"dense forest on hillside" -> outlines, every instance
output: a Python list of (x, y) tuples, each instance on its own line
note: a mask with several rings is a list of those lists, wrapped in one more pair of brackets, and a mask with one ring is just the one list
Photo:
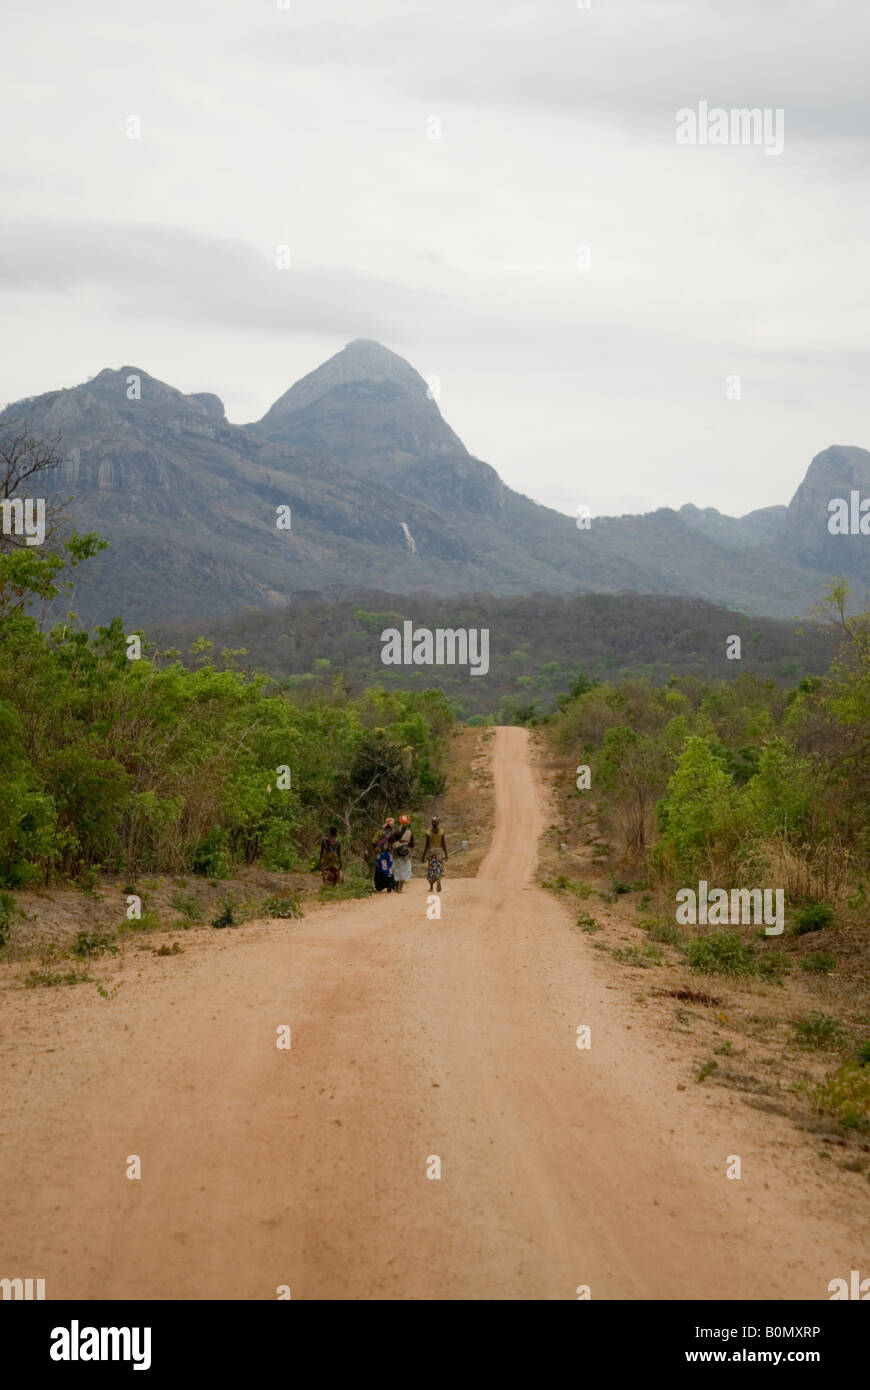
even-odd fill
[[(733, 679), (743, 671), (786, 684), (827, 670), (837, 645), (834, 635), (822, 624), (791, 624), (739, 614), (699, 600), (631, 594), (502, 598), (483, 594), (448, 600), (416, 595), (404, 599), (374, 590), (350, 596), (339, 590), (333, 598), (297, 596), (289, 608), (278, 611), (245, 610), (230, 619), (156, 627), (145, 634), (160, 648), (178, 649), (184, 661), (194, 639), (204, 635), (218, 648), (245, 649), (237, 661), (280, 678), (283, 688), (329, 690), (338, 674), (353, 693), (376, 681), (388, 689), (421, 690), (436, 683), (449, 696), (458, 718), (497, 723), (524, 722), (557, 709), (559, 697), (568, 693), (578, 679), (617, 680), (638, 676), (660, 685), (676, 674)], [(456, 666), (391, 666), (381, 663), (381, 632), (413, 619), (415, 627), (489, 629), (489, 673), (477, 677)], [(739, 634), (743, 651), (739, 661), (726, 658), (726, 638)]]

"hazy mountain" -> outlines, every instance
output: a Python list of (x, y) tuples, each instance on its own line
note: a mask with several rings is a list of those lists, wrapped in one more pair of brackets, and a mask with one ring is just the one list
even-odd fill
[(679, 515), (689, 524), (710, 538), (736, 549), (763, 545), (781, 535), (788, 508), (784, 505), (758, 509), (741, 518), (734, 518), (711, 507), (701, 509), (692, 504), (685, 504), (679, 511)]
[(830, 500), (841, 497), (849, 502), (851, 492), (856, 489), (862, 498), (870, 498), (870, 452), (858, 447), (832, 446), (813, 459), (787, 510), (783, 537), (803, 561), (827, 569), (842, 570), (870, 578), (870, 566), (867, 559), (870, 536), (832, 535), (828, 529)]
[[(405, 592), (502, 594), (608, 592), (689, 595), (752, 612), (787, 617), (806, 612), (819, 600), (831, 572), (844, 569), (857, 576), (859, 591), (870, 574), (863, 537), (829, 537), (827, 502), (854, 486), (870, 495), (870, 453), (833, 447), (817, 457), (789, 507), (766, 507), (739, 519), (689, 505), (636, 516), (592, 519), (590, 530), (507, 487), (492, 467), (471, 455), (443, 419), (422, 377), (403, 359), (374, 342), (358, 339), (289, 389), (257, 423), (244, 427), (228, 423), (221, 400), (207, 391), (186, 395), (135, 367), (107, 370), (80, 386), (21, 401), (0, 413), (0, 429), (7, 433), (24, 416), (37, 433), (60, 436), (63, 462), (56, 490), (74, 499), (70, 513), (79, 529), (95, 529), (111, 542), (110, 549), (84, 568), (74, 606), (87, 621), (103, 621), (120, 611), (128, 622), (228, 615), (244, 606), (281, 607), (301, 592), (322, 593), (335, 586)], [(277, 529), (277, 508), (291, 507), (291, 530)]]
[(468, 460), (467, 449), (443, 419), (424, 379), (402, 358), (372, 340), (356, 340), (289, 389), (251, 430), (275, 442), (296, 446), (349, 464), (354, 472), (384, 474), (386, 470), (398, 470), (398, 477), (414, 461), (450, 458)]

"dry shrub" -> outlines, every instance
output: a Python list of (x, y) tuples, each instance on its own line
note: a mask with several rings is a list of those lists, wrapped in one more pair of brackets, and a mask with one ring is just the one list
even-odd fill
[(770, 882), (784, 889), (787, 900), (794, 901), (805, 899), (834, 901), (845, 897), (851, 886), (852, 872), (850, 852), (840, 842), (795, 845), (786, 836), (777, 836), (763, 842), (758, 847), (758, 856), (764, 860)]

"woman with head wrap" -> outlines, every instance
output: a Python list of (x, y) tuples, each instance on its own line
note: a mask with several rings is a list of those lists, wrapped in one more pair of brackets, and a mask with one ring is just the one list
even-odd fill
[(430, 892), (434, 887), (440, 892), (444, 866), (448, 858), (445, 834), (441, 829), (439, 817), (433, 816), (431, 822), (431, 827), (427, 832), (421, 862), (428, 859), (427, 876), (429, 882)]
[(412, 865), (411, 852), (415, 846), (414, 838), (410, 828), (410, 815), (402, 814), (399, 818), (399, 829), (392, 835), (391, 850), (393, 858), (393, 870), (395, 891), (401, 893), (404, 884), (412, 879)]

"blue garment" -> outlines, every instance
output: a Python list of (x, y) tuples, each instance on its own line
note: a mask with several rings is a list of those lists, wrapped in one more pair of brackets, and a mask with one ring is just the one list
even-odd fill
[(394, 887), (393, 866), (392, 856), (386, 849), (378, 853), (375, 863), (374, 884), (376, 891), (380, 892), (384, 890), (392, 891)]

